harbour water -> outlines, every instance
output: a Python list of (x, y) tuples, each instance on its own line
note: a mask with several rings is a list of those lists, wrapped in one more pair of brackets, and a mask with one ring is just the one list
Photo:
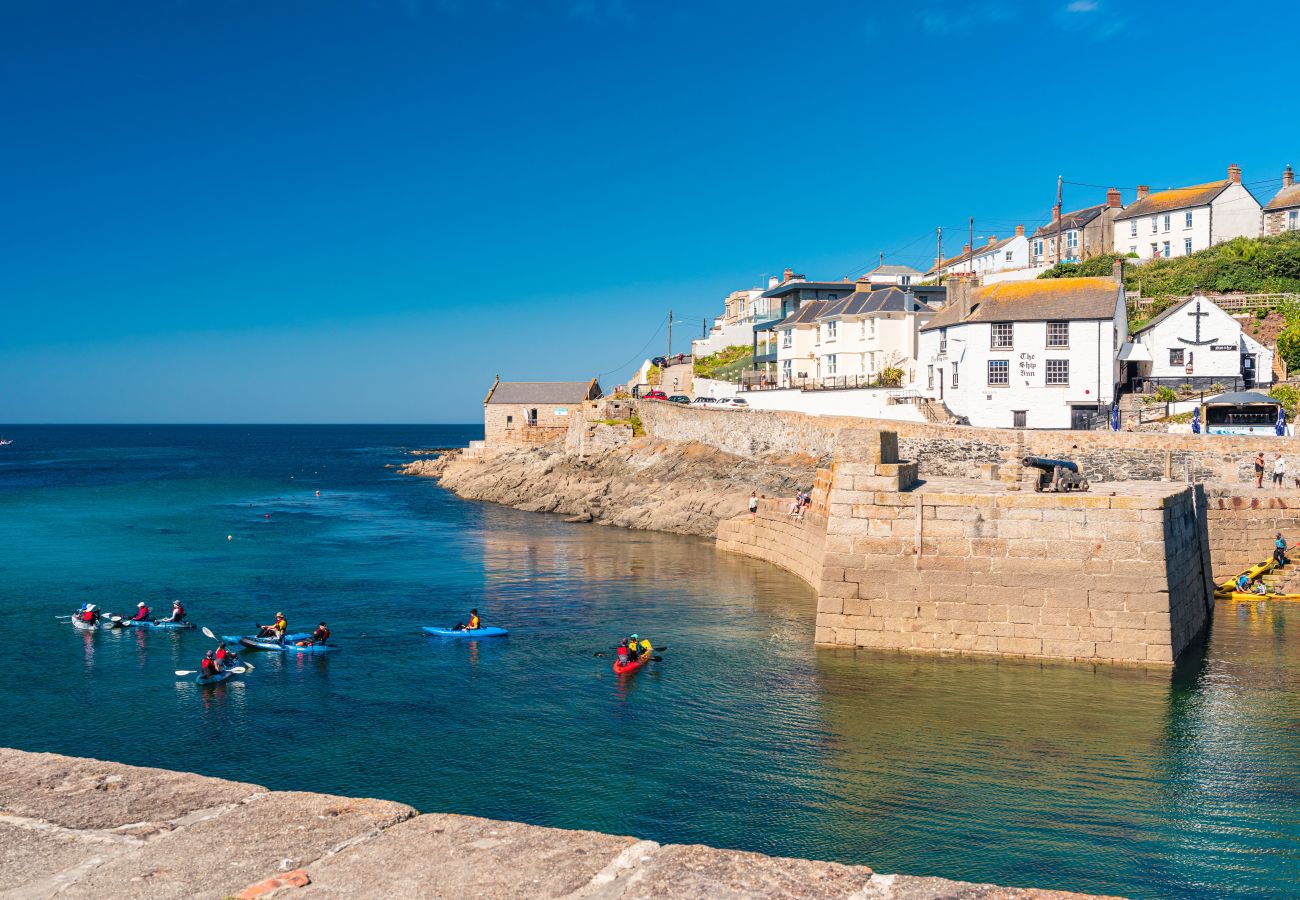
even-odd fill
[[(426, 811), (446, 811), (871, 865), (885, 871), (1139, 896), (1295, 896), (1300, 872), (1300, 606), (1221, 604), (1208, 639), (1171, 671), (813, 651), (813, 593), (801, 580), (761, 563), (725, 556), (700, 539), (608, 529), (459, 500), (430, 481), (396, 475), (405, 448), (462, 444), (477, 434), (472, 427), (10, 427), (0, 462), (0, 607), (11, 636), (0, 658), (0, 745), (182, 769), (271, 786), (398, 799)], [(294, 631), (327, 619), (342, 650), (319, 658), (250, 653), (256, 671), (240, 680), (204, 690), (172, 671), (193, 668), (211, 643), (197, 633), (77, 632), (56, 617), (87, 600), (126, 613), (141, 599), (158, 608), (175, 596), (216, 633), (245, 633), (283, 609)], [(663, 662), (623, 680), (597, 655), (630, 629), (666, 647)], [(418, 627), (460, 621), (472, 605), (511, 635), (468, 643), (425, 637)]]

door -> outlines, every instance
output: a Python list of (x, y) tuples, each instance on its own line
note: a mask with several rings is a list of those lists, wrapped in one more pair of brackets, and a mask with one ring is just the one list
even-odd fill
[(1254, 387), (1256, 383), (1255, 358), (1253, 355), (1242, 355), (1241, 360), (1241, 372), (1243, 381), (1244, 389), (1248, 390)]
[(1027, 411), (1013, 411), (1013, 427), (1019, 429), (1027, 428)]
[(1095, 420), (1099, 412), (1099, 407), (1095, 406), (1071, 406), (1071, 428), (1074, 430), (1092, 430)]
[(939, 398), (941, 402), (944, 400), (944, 390), (945, 386), (944, 379), (944, 371), (942, 367), (937, 369), (939, 393)]

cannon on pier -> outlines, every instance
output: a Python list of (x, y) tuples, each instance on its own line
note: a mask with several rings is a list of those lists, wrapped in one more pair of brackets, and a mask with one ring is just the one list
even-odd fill
[(1039, 476), (1036, 486), (1036, 491), (1043, 492), (1089, 491), (1089, 483), (1082, 475), (1077, 464), (1071, 461), (1033, 457), (1023, 457), (1021, 461), (1022, 467), (1039, 469)]

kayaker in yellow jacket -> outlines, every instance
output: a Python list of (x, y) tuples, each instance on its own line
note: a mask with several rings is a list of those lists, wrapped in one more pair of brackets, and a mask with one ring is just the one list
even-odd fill
[(470, 611), (469, 621), (466, 623), (458, 623), (453, 629), (454, 631), (477, 630), (481, 627), (481, 621), (476, 608)]

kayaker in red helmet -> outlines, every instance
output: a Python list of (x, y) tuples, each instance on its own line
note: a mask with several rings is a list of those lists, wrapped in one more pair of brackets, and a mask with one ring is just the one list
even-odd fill
[(136, 614), (132, 617), (131, 621), (140, 622), (149, 620), (150, 616), (150, 611), (148, 606), (143, 602), (138, 602)]
[(220, 669), (214, 658), (214, 651), (209, 650), (205, 655), (201, 663), (200, 675), (204, 677), (210, 677), (219, 673)]
[(471, 610), (468, 623), (459, 623), (452, 629), (458, 631), (473, 630), (478, 630), (481, 626), (481, 621), (476, 608)]
[(323, 620), (306, 643), (308, 645), (322, 645), (328, 642), (330, 635), (330, 631)]
[(171, 615), (158, 621), (167, 622), (179, 623), (184, 621), (185, 611), (180, 601), (176, 599), (173, 603)]

